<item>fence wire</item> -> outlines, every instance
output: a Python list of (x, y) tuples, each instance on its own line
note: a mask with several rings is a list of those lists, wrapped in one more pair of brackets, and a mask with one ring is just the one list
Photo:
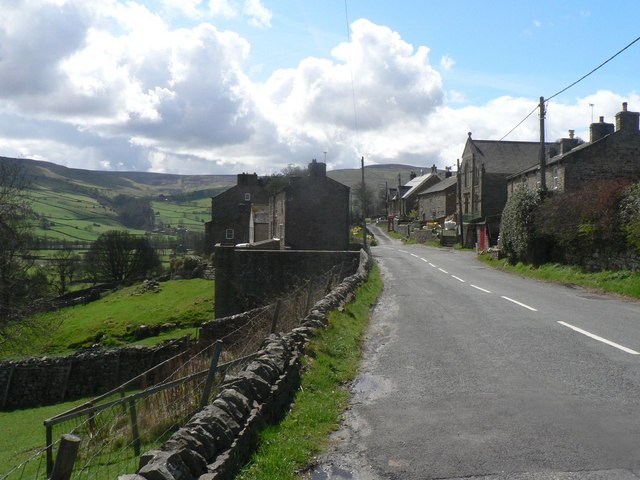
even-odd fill
[[(45, 421), (47, 446), (21, 465), (0, 476), (0, 480), (46, 479), (51, 471), (61, 436), (68, 433), (76, 435), (81, 439), (72, 479), (112, 479), (121, 474), (135, 472), (139, 465), (139, 457), (141, 453), (160, 446), (204, 404), (214, 397), (224, 376), (237, 372), (253, 359), (267, 336), (275, 332), (287, 332), (298, 326), (312, 305), (329, 292), (342, 278), (342, 268), (335, 267), (302, 285), (273, 303), (254, 311), (250, 318), (219, 340), (225, 346), (217, 365), (211, 365), (216, 344), (208, 345), (198, 351), (187, 350), (167, 360), (111, 391), (64, 413)], [(205, 385), (212, 366), (216, 371), (211, 392), (205, 392)]]

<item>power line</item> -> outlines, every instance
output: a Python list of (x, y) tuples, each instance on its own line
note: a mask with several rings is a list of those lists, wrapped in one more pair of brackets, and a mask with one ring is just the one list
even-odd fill
[(626, 46), (610, 57), (599, 65), (583, 76), (577, 80), (545, 100), (547, 102), (557, 96), (574, 86), (586, 78), (612, 60), (640, 40), (640, 36), (634, 40)]
[(532, 111), (528, 114), (515, 126), (506, 134), (498, 141), (501, 141), (509, 135), (527, 120), (532, 114), (538, 110), (538, 106), (536, 105)]
[[(601, 68), (640, 40), (640, 36), (634, 40), (603, 62), (583, 76), (569, 85), (565, 87), (553, 95), (545, 99), (545, 103), (547, 103), (552, 99), (568, 90)], [(529, 113), (516, 125), (506, 134), (502, 137), (499, 141), (503, 140), (521, 125), (539, 108), (537, 104), (536, 107)]]

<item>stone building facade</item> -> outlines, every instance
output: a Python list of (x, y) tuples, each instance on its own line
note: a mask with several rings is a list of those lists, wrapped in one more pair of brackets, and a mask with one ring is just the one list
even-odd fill
[(244, 243), (252, 243), (269, 239), (269, 219), (268, 215), (269, 195), (257, 174), (242, 173), (237, 175), (237, 184), (233, 187), (212, 198), (212, 220), (205, 225), (205, 249), (207, 254), (211, 253), (215, 244), (228, 245), (234, 245)]
[(326, 176), (326, 164), (314, 160), (308, 166), (308, 176), (291, 178), (288, 186), (270, 199), (271, 237), (280, 239), (281, 247), (299, 250), (349, 250), (349, 229), (350, 225), (349, 202), (350, 188)]
[(421, 221), (436, 221), (442, 225), (447, 217), (456, 213), (456, 202), (457, 180), (455, 176), (450, 176), (418, 194), (418, 203), (419, 217)]
[[(461, 204), (457, 210), (462, 212), (463, 237), (465, 246), (472, 247), (477, 245), (480, 250), (484, 250), (490, 246), (497, 244), (502, 212), (506, 203), (508, 194), (507, 185), (509, 176), (521, 171), (534, 164), (539, 157), (540, 146), (538, 142), (526, 142), (474, 140), (469, 132), (463, 152), (459, 170), (459, 183)], [(545, 149), (557, 149), (557, 143), (546, 143)]]
[[(590, 142), (580, 144), (570, 130), (569, 137), (561, 140), (559, 153), (549, 156), (546, 161), (545, 176), (547, 190), (560, 192), (577, 190), (592, 181), (624, 178), (633, 181), (640, 181), (640, 113), (628, 111), (626, 101), (620, 112), (616, 114), (615, 124), (605, 122), (603, 117), (599, 117), (599, 122), (590, 124)], [(533, 190), (540, 187), (540, 165), (536, 164), (508, 177), (508, 189), (509, 195), (521, 188)]]

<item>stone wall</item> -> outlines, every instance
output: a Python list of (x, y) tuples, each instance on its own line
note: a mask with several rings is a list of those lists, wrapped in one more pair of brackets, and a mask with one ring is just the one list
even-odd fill
[(261, 250), (216, 246), (215, 251), (216, 282), (215, 287), (215, 315), (219, 318), (233, 315), (271, 303), (284, 293), (302, 285), (308, 280), (324, 273), (336, 267), (340, 269), (343, 277), (355, 272), (358, 264), (358, 251), (310, 251), (288, 250)]
[[(189, 349), (192, 344), (187, 336), (166, 344), (150, 347), (136, 346), (113, 349), (92, 349), (67, 356), (55, 357), (37, 357), (21, 360), (0, 361), (0, 409), (10, 409), (53, 404), (78, 398), (102, 394), (137, 376), (155, 366)], [(167, 365), (167, 371), (175, 370), (175, 365)], [(155, 375), (161, 375), (160, 371)]]
[(141, 465), (137, 473), (120, 476), (119, 480), (230, 480), (250, 457), (256, 447), (258, 433), (265, 425), (277, 421), (288, 410), (300, 382), (301, 358), (310, 340), (319, 329), (327, 325), (329, 312), (349, 302), (356, 288), (366, 279), (372, 262), (370, 257), (362, 250), (358, 271), (347, 278), (314, 306), (299, 327), (284, 335), (271, 335), (264, 342), (258, 356), (237, 375), (226, 379), (214, 401), (192, 417), (187, 424), (176, 432), (158, 449), (147, 452), (141, 456)]

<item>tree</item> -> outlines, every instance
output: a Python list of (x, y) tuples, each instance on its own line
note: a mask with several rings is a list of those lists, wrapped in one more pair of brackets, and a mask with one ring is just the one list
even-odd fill
[(93, 244), (85, 256), (85, 262), (87, 270), (96, 272), (100, 277), (113, 281), (118, 282), (142, 277), (160, 265), (160, 260), (155, 250), (150, 244), (147, 238), (133, 235), (125, 231), (110, 231), (101, 235)]
[(27, 318), (27, 314), (32, 312), (43, 299), (47, 292), (47, 286), (38, 273), (30, 273), (32, 262), (29, 250), (32, 238), (30, 221), (37, 219), (31, 208), (27, 190), (27, 182), (26, 175), (21, 165), (16, 161), (1, 161), (0, 166), (0, 350), (4, 350), (9, 345), (19, 343), (20, 339), (26, 340), (27, 329), (36, 329), (39, 325)]
[(56, 275), (57, 280), (57, 284), (56, 284), (59, 295), (64, 295), (67, 291), (67, 285), (72, 283), (80, 261), (80, 257), (69, 248), (65, 247), (54, 254), (52, 261), (53, 269)]

